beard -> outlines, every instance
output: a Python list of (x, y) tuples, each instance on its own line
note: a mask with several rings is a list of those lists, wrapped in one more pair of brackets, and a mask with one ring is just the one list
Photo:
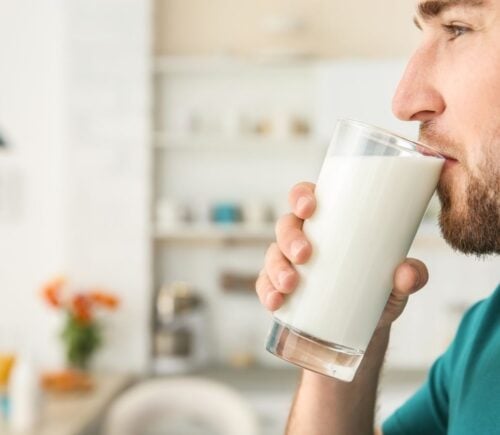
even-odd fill
[(454, 185), (440, 181), (437, 190), (441, 205), (441, 211), (439, 217), (439, 223), (442, 235), (452, 248), (467, 254), (475, 254), (479, 257), (490, 254), (500, 254), (500, 222), (499, 199), (494, 197), (500, 195), (500, 189), (497, 176), (496, 185), (496, 190), (489, 184), (469, 173), (465, 194), (465, 207), (459, 206), (453, 194)]
[[(498, 166), (498, 162), (493, 155), (487, 155), (484, 164), (479, 167), (476, 176), (466, 165), (465, 161), (459, 162), (465, 172), (465, 187), (460, 191), (459, 180), (441, 177), (437, 186), (437, 190), (441, 205), (441, 211), (439, 217), (439, 223), (443, 237), (452, 248), (467, 254), (474, 254), (480, 257), (490, 254), (500, 254), (500, 172)], [(444, 146), (443, 153), (447, 150), (461, 150), (465, 149), (453, 145), (450, 140), (439, 135), (434, 132), (432, 123), (424, 122), (420, 128), (420, 136), (424, 142), (429, 142), (439, 149)]]

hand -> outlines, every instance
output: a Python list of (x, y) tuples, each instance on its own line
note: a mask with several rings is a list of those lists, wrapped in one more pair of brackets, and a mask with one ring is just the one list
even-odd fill
[[(300, 278), (294, 266), (308, 261), (312, 252), (312, 247), (302, 230), (303, 221), (312, 216), (316, 206), (313, 183), (303, 182), (294, 186), (289, 195), (289, 203), (293, 212), (282, 216), (276, 224), (276, 242), (270, 245), (265, 256), (265, 264), (256, 282), (256, 290), (262, 304), (271, 311), (277, 310), (283, 303), (286, 295), (292, 293), (296, 287)], [(398, 266), (394, 274), (393, 289), (383, 312), (377, 328), (388, 326), (402, 313), (410, 295), (423, 287), (428, 282), (428, 273), (425, 264), (416, 259), (408, 258)]]

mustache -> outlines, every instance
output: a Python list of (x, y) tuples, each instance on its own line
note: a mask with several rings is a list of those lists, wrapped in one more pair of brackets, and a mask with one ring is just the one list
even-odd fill
[(419, 141), (426, 145), (428, 145), (437, 151), (445, 157), (452, 158), (459, 161), (458, 154), (461, 149), (461, 145), (457, 142), (447, 135), (439, 131), (434, 120), (430, 120), (421, 122), (419, 128)]

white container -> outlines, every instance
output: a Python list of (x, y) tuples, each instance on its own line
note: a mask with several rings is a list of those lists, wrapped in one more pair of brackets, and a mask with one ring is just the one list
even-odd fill
[(11, 375), (8, 387), (10, 404), (9, 418), (8, 420), (11, 431), (21, 433), (31, 431), (40, 423), (41, 417), (41, 390), (39, 373), (31, 359), (25, 356), (21, 356), (16, 362)]
[(411, 142), (388, 132), (358, 122), (342, 120), (338, 125), (320, 173), (316, 189), (317, 207), (315, 213), (304, 225), (304, 231), (313, 248), (312, 258), (305, 264), (297, 267), (301, 279), (297, 288), (280, 309), (274, 312), (274, 321), (268, 340), (267, 349), (277, 356), (311, 370), (346, 381), (352, 381), (391, 292), (394, 270), (405, 259), (430, 199), (436, 187), (444, 160), (441, 156), (420, 144)]
[(156, 206), (156, 217), (157, 225), (160, 229), (167, 228), (174, 228), (187, 222), (189, 215), (187, 207), (182, 204), (174, 198), (166, 197), (158, 199)]
[(259, 199), (254, 200), (250, 199), (243, 202), (242, 205), (242, 213), (243, 221), (246, 226), (259, 228), (269, 224), (271, 220), (272, 212), (271, 208), (265, 201), (257, 200)]

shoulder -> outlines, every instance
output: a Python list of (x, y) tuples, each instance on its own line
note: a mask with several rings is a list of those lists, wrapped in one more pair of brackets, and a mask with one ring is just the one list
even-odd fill
[(463, 354), (465, 349), (477, 343), (478, 337), (481, 341), (486, 340), (491, 336), (498, 334), (499, 330), (500, 318), (498, 314), (500, 311), (500, 284), (490, 296), (475, 303), (465, 312), (456, 333), (453, 343), (449, 350), (453, 353)]
[(486, 321), (491, 317), (496, 321), (500, 307), (500, 284), (490, 296), (475, 303), (467, 310), (462, 319), (458, 332), (461, 330), (468, 330), (476, 328)]

